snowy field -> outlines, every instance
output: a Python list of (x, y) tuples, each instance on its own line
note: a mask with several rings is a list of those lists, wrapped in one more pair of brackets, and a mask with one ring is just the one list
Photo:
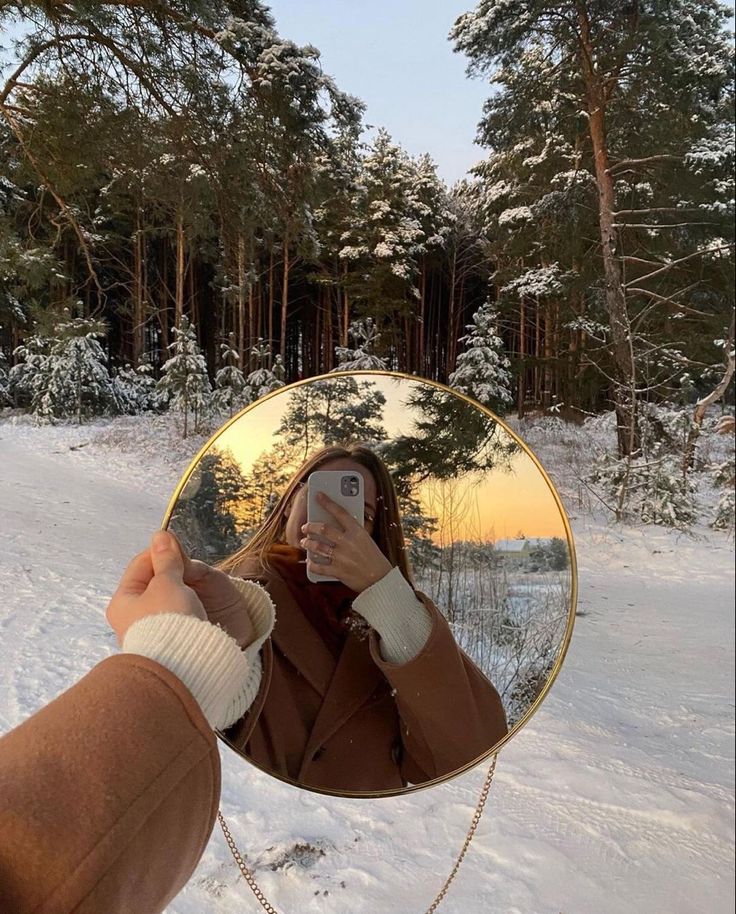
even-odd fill
[[(468, 855), (440, 911), (457, 914), (723, 914), (733, 911), (734, 815), (734, 594), (733, 541), (701, 525), (688, 535), (657, 527), (614, 527), (579, 494), (571, 468), (590, 451), (576, 432), (563, 442), (523, 425), (513, 425), (529, 442), (560, 489), (573, 525), (579, 564), (579, 614), (567, 659), (552, 691), (534, 718), (501, 753), (486, 812)], [(175, 482), (202, 441), (172, 442), (167, 420), (129, 418), (82, 427), (35, 427), (26, 419), (0, 421), (0, 733), (16, 725), (116, 649), (104, 619), (105, 605), (126, 563), (159, 525)], [(267, 896), (282, 914), (423, 914), (438, 891), (462, 843), (486, 770), (485, 765), (449, 784), (405, 797), (371, 801), (324, 798), (271, 780), (223, 747), (223, 813)], [(167, 910), (169, 914), (220, 914), (261, 910), (238, 871), (217, 825), (205, 854), (189, 885)]]

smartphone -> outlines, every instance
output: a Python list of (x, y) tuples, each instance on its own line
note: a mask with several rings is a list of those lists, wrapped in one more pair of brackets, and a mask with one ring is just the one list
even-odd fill
[[(316, 501), (317, 492), (323, 492), (342, 507), (363, 526), (364, 520), (364, 481), (362, 475), (354, 471), (338, 470), (317, 470), (310, 474), (307, 481), (308, 497), (307, 517), (309, 522), (325, 522), (333, 526), (337, 525), (334, 516)], [(307, 568), (307, 577), (313, 583), (340, 580), (328, 574), (315, 574)], [(329, 537), (312, 534), (317, 539), (328, 543)], [(309, 554), (319, 564), (325, 556)], [(330, 565), (326, 564), (324, 568), (328, 569)]]

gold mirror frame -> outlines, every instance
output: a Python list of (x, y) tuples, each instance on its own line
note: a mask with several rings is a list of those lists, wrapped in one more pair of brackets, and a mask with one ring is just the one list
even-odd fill
[(222, 434), (249, 412), (273, 397), (311, 383), (342, 377), (382, 376), (430, 386), (463, 400), (470, 406), (484, 413), (501, 426), (532, 460), (549, 488), (562, 518), (570, 558), (571, 594), (566, 628), (554, 666), (541, 691), (524, 715), (501, 740), (475, 759), (448, 775), (398, 790), (365, 792), (335, 791), (308, 786), (275, 773), (260, 765), (239, 751), (220, 731), (216, 731), (218, 738), (243, 759), (268, 775), (286, 784), (317, 794), (351, 799), (402, 796), (442, 784), (474, 768), (482, 762), (496, 755), (528, 722), (540, 706), (558, 675), (571, 641), (577, 603), (578, 581), (576, 552), (570, 522), (558, 492), (539, 460), (527, 444), (492, 411), (468, 396), (438, 382), (415, 375), (392, 371), (368, 370), (333, 372), (313, 376), (276, 389), (248, 405), (217, 430), (196, 454), (178, 484), (167, 506), (161, 528), (167, 529), (179, 497), (204, 456)]

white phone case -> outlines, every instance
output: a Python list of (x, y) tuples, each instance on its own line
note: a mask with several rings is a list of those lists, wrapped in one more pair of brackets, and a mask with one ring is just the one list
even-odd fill
[[(364, 490), (362, 474), (348, 470), (319, 470), (311, 473), (307, 479), (308, 495), (308, 522), (324, 522), (333, 526), (339, 526), (331, 513), (318, 504), (315, 497), (319, 491), (323, 491), (334, 501), (343, 507), (362, 525), (364, 521)], [(341, 490), (341, 481), (344, 477), (355, 477), (358, 481), (358, 489), (356, 495), (343, 494)], [(307, 578), (314, 583), (339, 580), (335, 576), (316, 574), (307, 569)], [(314, 538), (323, 541), (329, 541), (329, 537), (313, 534)], [(318, 555), (315, 560), (318, 564), (325, 557)], [(326, 564), (324, 568), (328, 569), (330, 565)]]

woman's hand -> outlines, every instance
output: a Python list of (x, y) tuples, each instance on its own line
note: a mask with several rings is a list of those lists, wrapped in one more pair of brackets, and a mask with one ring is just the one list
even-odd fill
[[(392, 565), (363, 526), (357, 521), (341, 506), (324, 493), (318, 493), (317, 498), (320, 505), (332, 515), (333, 523), (308, 522), (300, 528), (305, 535), (300, 541), (300, 545), (311, 553), (332, 558), (329, 563), (307, 558), (307, 568), (313, 573), (337, 577), (346, 586), (359, 593), (378, 581), (392, 569)], [(325, 537), (329, 543), (318, 540), (317, 536)]]
[(184, 559), (175, 536), (165, 531), (157, 531), (152, 537), (150, 549), (138, 554), (128, 565), (106, 610), (106, 618), (116, 634), (118, 642), (122, 645), (127, 630), (135, 622), (149, 615), (165, 613), (180, 613), (207, 620), (207, 614), (196, 592), (184, 583)]
[(244, 597), (227, 574), (208, 565), (204, 562), (190, 559), (184, 553), (184, 583), (193, 589), (204, 606), (209, 621), (220, 626), (243, 647), (255, 641), (256, 633), (247, 610)]
[(152, 538), (151, 547), (137, 555), (129, 564), (107, 608), (106, 616), (121, 645), (128, 628), (141, 617), (158, 613), (182, 612), (221, 626), (242, 647), (252, 643), (256, 635), (242, 594), (226, 574), (200, 561), (189, 558), (173, 533), (159, 530)]

